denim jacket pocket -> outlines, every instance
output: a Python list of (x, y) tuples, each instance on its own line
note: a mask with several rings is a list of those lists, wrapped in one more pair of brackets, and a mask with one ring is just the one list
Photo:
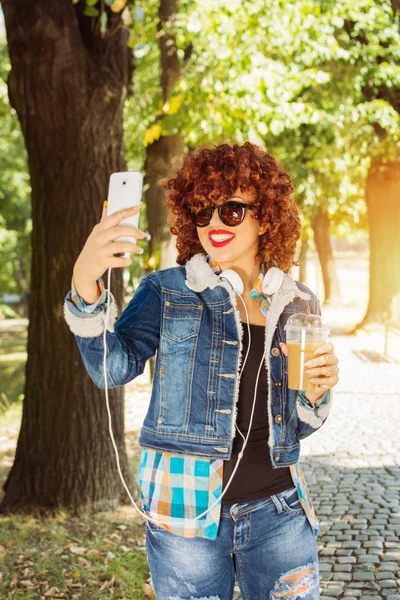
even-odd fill
[(163, 323), (163, 327), (162, 331), (165, 336), (175, 342), (183, 342), (193, 337), (197, 336), (200, 328), (203, 307), (201, 304), (187, 303), (179, 303), (168, 300), (164, 303)]
[(159, 431), (165, 431), (177, 433), (187, 433), (190, 419), (190, 408), (192, 395), (193, 375), (198, 338), (202, 317), (203, 306), (199, 303), (191, 302), (186, 298), (174, 301), (168, 299), (164, 304), (160, 350), (159, 356), (160, 378), (160, 397), (159, 412), (157, 420), (157, 427)]

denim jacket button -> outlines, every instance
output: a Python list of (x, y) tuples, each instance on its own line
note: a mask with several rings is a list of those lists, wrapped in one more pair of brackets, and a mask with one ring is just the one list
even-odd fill
[(198, 305), (197, 308), (200, 310), (202, 310), (203, 306), (202, 305)]
[(276, 454), (275, 457), (275, 461), (278, 462), (280, 458), (280, 454)]
[(282, 421), (282, 416), (281, 414), (277, 414), (275, 417), (275, 423), (280, 424)]
[(162, 367), (160, 370), (160, 375), (163, 376), (164, 374), (164, 370)]
[(163, 421), (160, 417), (157, 421), (158, 424), (162, 424)]
[(276, 357), (280, 355), (280, 352), (278, 348), (274, 347), (273, 349), (272, 347), (271, 354), (275, 357)]
[(276, 383), (275, 381), (275, 385), (277, 388), (281, 388), (282, 387), (282, 383), (281, 381), (277, 381)]

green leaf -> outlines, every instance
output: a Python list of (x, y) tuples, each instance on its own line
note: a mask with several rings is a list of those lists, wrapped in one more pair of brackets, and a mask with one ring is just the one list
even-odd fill
[(73, 5), (74, 4), (76, 4), (80, 1), (78, 0), (72, 0)]
[(105, 0), (105, 4), (108, 6), (111, 6), (113, 4), (114, 0)]
[(87, 6), (84, 11), (84, 15), (85, 15), (89, 17), (96, 17), (98, 16), (100, 11), (96, 8)]
[(98, 0), (86, 0), (86, 6), (88, 7), (95, 6), (98, 2)]

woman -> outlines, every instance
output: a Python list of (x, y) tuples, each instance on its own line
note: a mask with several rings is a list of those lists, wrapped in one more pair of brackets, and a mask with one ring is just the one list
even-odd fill
[[(300, 440), (321, 427), (329, 412), (332, 388), (338, 381), (338, 362), (331, 343), (325, 343), (306, 365), (316, 389), (307, 393), (288, 389), (285, 325), (290, 314), (307, 311), (320, 314), (319, 301), (309, 289), (289, 277), (301, 228), (290, 177), (271, 155), (248, 142), (242, 146), (226, 144), (187, 155), (174, 178), (163, 184), (169, 192), (166, 201), (174, 221), (170, 232), (177, 236), (178, 266), (143, 277), (131, 301), (116, 323), (116, 303), (111, 293), (113, 321), (107, 332), (109, 387), (126, 384), (143, 371), (147, 359), (157, 354), (151, 401), (140, 435), (142, 450), (139, 472), (143, 509), (157, 521), (147, 521), (148, 558), (157, 600), (227, 600), (232, 599), (235, 573), (244, 599), (285, 598), (319, 598), (319, 578), (316, 542), (317, 522), (298, 461)], [(104, 328), (106, 290), (100, 277), (108, 267), (126, 267), (132, 260), (112, 256), (120, 252), (139, 253), (136, 244), (112, 242), (121, 235), (132, 235), (132, 230), (117, 224), (138, 208), (105, 217), (94, 229), (75, 264), (72, 288), (65, 300), (64, 316), (74, 334), (88, 373), (99, 388), (104, 388), (102, 335)], [(280, 287), (271, 295), (265, 292), (266, 275), (273, 265), (284, 272)], [(232, 268), (243, 283), (242, 303), (222, 272)], [(147, 237), (143, 231), (134, 231), (136, 239)], [(247, 445), (240, 455), (249, 430)]]

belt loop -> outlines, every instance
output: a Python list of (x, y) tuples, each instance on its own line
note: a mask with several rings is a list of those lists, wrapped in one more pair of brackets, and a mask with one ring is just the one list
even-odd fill
[(239, 514), (238, 503), (234, 503), (230, 508), (230, 511), (229, 511), (232, 518), (235, 519), (238, 515)]
[(277, 510), (277, 514), (281, 514), (283, 510), (283, 508), (282, 504), (278, 495), (271, 495), (271, 499), (273, 502)]

